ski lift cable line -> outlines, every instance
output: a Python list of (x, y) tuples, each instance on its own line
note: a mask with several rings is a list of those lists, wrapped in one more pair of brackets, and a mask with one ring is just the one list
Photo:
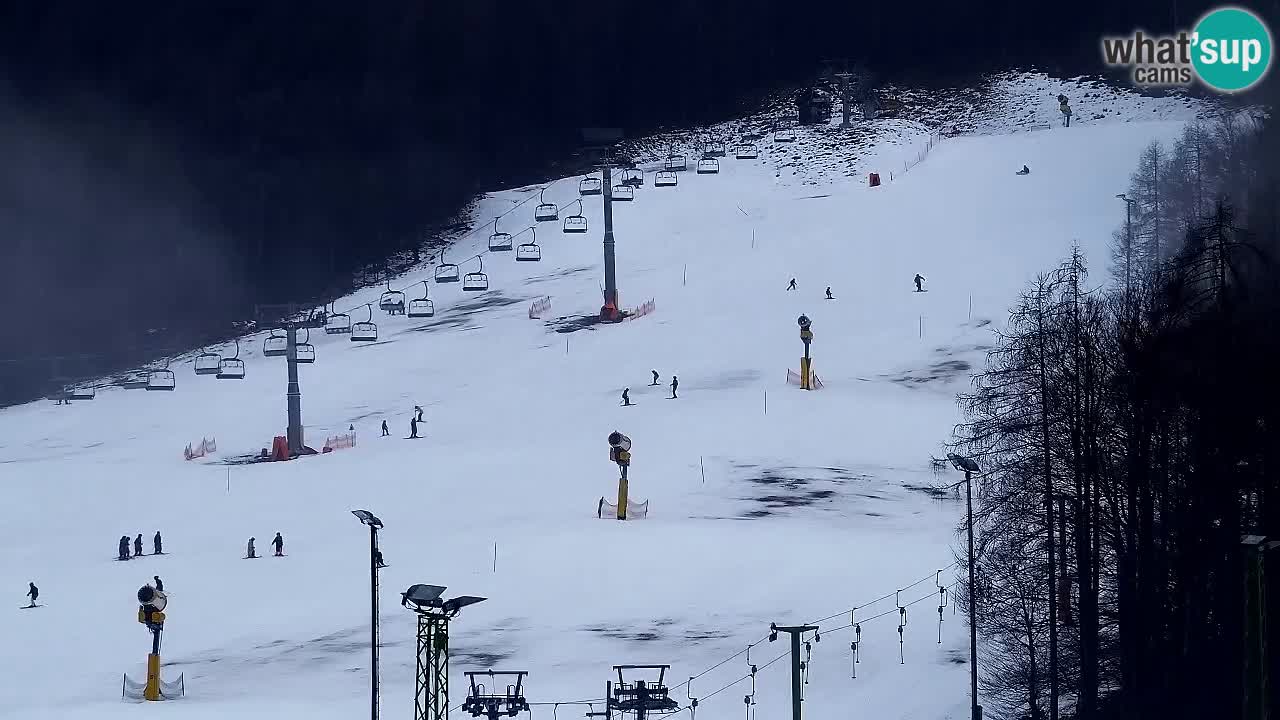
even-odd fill
[[(748, 673), (704, 696), (698, 698), (699, 705), (704, 702), (730, 688), (751, 678), (754, 673)], [(789, 648), (768, 662), (756, 668), (756, 674), (774, 664), (785, 657), (790, 655)], [(690, 709), (691, 706), (687, 705), (672, 712), (658, 715), (655, 717), (668, 718)], [(676, 686), (670, 689), (673, 691), (678, 689), (682, 686)]]
[[(866, 619), (857, 621), (857, 623), (850, 623), (837, 627), (825, 630), (826, 633), (835, 632), (854, 627), (855, 624), (862, 625), (892, 614), (898, 612), (899, 608), (895, 607), (886, 611)], [(903, 608), (907, 608), (924, 601), (938, 596), (938, 593), (934, 592), (927, 595), (900, 606)], [(950, 591), (960, 584), (958, 581), (944, 587)]]
[(938, 577), (938, 573), (947, 571), (957, 566), (957, 562), (954, 562), (934, 572), (928, 574), (911, 584), (898, 589), (869, 602), (860, 604), (814, 621), (810, 623), (815, 625), (828, 620), (846, 615), (850, 612), (872, 606), (889, 598), (894, 596), (898, 593), (909, 589), (918, 585), (926, 580)]

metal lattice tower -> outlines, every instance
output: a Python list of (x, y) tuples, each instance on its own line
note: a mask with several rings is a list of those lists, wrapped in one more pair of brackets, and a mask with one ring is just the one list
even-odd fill
[(447, 718), (449, 698), (448, 681), (448, 660), (449, 652), (448, 629), (448, 618), (439, 614), (418, 613), (417, 660), (415, 690), (414, 720), (443, 720)]

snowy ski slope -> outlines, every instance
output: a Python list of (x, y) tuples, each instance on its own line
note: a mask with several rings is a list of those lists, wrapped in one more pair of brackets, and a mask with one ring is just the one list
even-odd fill
[[(935, 570), (947, 586), (956, 578), (951, 546), (962, 505), (926, 491), (938, 478), (928, 463), (958, 418), (954, 401), (1021, 285), (1081, 244), (1103, 278), (1106, 239), (1123, 213), (1115, 198), (1145, 143), (1175, 136), (1181, 122), (1098, 122), (1077, 129), (946, 139), (910, 172), (875, 190), (858, 177), (805, 187), (778, 176), (766, 145), (758, 162), (722, 158), (717, 176), (681, 174), (677, 188), (655, 189), (651, 172), (633, 204), (615, 206), (619, 282), (624, 306), (655, 298), (657, 312), (632, 322), (562, 335), (526, 313), (531, 300), (549, 294), (553, 317), (594, 313), (600, 304), (600, 198), (587, 201), (588, 234), (564, 235), (558, 222), (538, 225), (541, 263), (515, 263), (511, 253), (484, 256), (492, 290), (464, 296), (457, 286), (430, 284), (437, 317), (415, 321), (374, 312), (380, 340), (367, 345), (313, 332), (318, 361), (301, 369), (308, 444), (355, 424), (357, 447), (287, 463), (228, 466), (221, 459), (267, 446), (284, 425), (285, 363), (260, 356), (263, 332), (242, 343), (248, 378), (237, 383), (196, 376), (185, 359), (173, 394), (103, 389), (95, 400), (64, 408), (45, 401), (0, 411), (0, 474), (8, 504), (0, 520), (0, 584), (14, 608), (0, 614), (0, 717), (104, 720), (150, 712), (173, 718), (353, 718), (368, 713), (367, 534), (348, 511), (366, 507), (382, 517), (383, 714), (408, 716), (413, 690), (413, 616), (398, 605), (398, 592), (419, 581), (490, 599), (465, 611), (453, 624), (452, 707), (462, 702), (464, 670), (525, 669), (531, 702), (601, 698), (614, 663), (670, 663), (673, 686), (691, 676), (700, 718), (742, 718), (748, 644), (764, 639), (769, 624), (825, 620), (822, 642), (814, 643), (805, 707), (816, 718), (854, 706), (882, 719), (967, 717), (967, 655), (962, 617), (946, 609), (939, 639)], [(121, 674), (141, 677), (150, 638), (136, 621), (134, 592), (158, 573), (171, 595), (163, 654), (167, 679), (185, 673), (187, 698), (145, 709), (119, 700)], [(616, 428), (633, 438), (632, 498), (651, 501), (651, 518), (625, 523), (595, 519), (596, 501), (616, 491), (604, 436)], [(782, 641), (752, 648), (759, 717), (781, 717), (788, 706), (788, 670)], [(807, 394), (783, 383), (801, 353), (795, 317), (813, 318), (815, 367), (826, 388)], [(159, 529), (169, 555), (113, 563), (117, 538)], [(475, 210), (480, 223), (538, 193), (530, 188), (490, 194)], [(849, 607), (872, 602), (855, 616), (864, 622), (857, 680), (850, 677)], [(261, 553), (279, 530), (289, 557), (242, 561), (245, 540), (254, 535)], [(222, 454), (184, 463), (182, 447), (215, 436)], [(546, 192), (569, 214), (578, 186), (571, 177)], [(404, 441), (414, 404), (426, 408), (425, 440)], [(484, 249), (484, 231), (447, 253), (455, 263)], [(531, 201), (502, 221), (509, 233), (533, 224)], [(858, 163), (897, 163), (914, 150), (896, 145)], [(28, 580), (40, 585), (43, 607), (18, 611)], [(909, 617), (899, 660), (895, 589)], [(378, 301), (372, 288), (337, 302), (338, 310)], [(577, 717), (587, 706), (562, 705), (554, 717)], [(680, 399), (666, 399), (671, 374), (680, 376)], [(911, 293), (914, 273), (926, 276), (928, 293)], [(619, 407), (622, 387), (630, 387), (634, 407)], [(662, 373), (663, 387), (647, 387), (651, 368)], [(385, 417), (393, 437), (377, 437)], [(429, 277), (429, 268), (396, 286)]]

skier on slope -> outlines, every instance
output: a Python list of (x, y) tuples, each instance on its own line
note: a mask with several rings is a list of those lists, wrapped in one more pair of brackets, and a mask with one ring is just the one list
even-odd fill
[(381, 427), (381, 436), (385, 437), (390, 435), (386, 420), (383, 420)]
[(274, 555), (278, 557), (283, 555), (283, 548), (284, 542), (281, 533), (277, 532), (272, 542), (274, 549)]
[(411, 432), (410, 439), (419, 438), (418, 431), (418, 420), (416, 417), (412, 417), (410, 422)]
[(652, 378), (651, 386), (657, 386), (659, 383), (659, 379), (660, 377), (658, 371), (654, 370), (651, 370)]
[(118, 548), (118, 560), (126, 560), (130, 559), (129, 539), (127, 535), (120, 537)]
[(827, 286), (825, 293), (825, 299), (830, 300), (834, 299), (830, 286)]
[(625, 388), (622, 392), (622, 404), (625, 406), (630, 406), (631, 404), (629, 397), (629, 388)]
[(423, 421), (423, 409), (420, 405), (415, 405), (414, 410), (416, 415), (416, 419), (419, 423)]
[(246, 558), (257, 558), (254, 544), (256, 538), (250, 537), (247, 543), (247, 551)]
[(29, 590), (27, 594), (30, 599), (29, 607), (35, 607), (39, 593), (37, 586), (33, 582), (29, 582)]
[(1021, 169), (1014, 174), (1018, 175), (1029, 175), (1030, 171), (1028, 166), (1024, 164)]
[(134, 556), (139, 557), (143, 555), (143, 537), (141, 533), (138, 533), (133, 543), (134, 549)]
[(787, 287), (787, 291), (797, 290), (796, 279), (792, 278), (789, 283)]
[(914, 278), (914, 282), (916, 286), (916, 292), (923, 292), (922, 284), (925, 279), (923, 276), (917, 273)]
[(677, 398), (678, 380), (677, 376), (673, 375), (673, 378), (671, 384), (671, 391), (672, 393), (671, 398), (673, 399)]
[(162, 540), (161, 533), (157, 530), (153, 537), (153, 554), (163, 554), (162, 547)]

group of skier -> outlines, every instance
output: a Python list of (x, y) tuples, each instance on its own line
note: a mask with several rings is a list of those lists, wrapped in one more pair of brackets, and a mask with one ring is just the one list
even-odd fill
[[(669, 399), (675, 399), (678, 397), (677, 393), (679, 385), (678, 376), (673, 374), (670, 385), (671, 393)], [(630, 401), (629, 386), (622, 391), (622, 406), (631, 406), (634, 404)], [(652, 380), (649, 384), (650, 387), (660, 385), (660, 375), (657, 370), (651, 370)]]
[[(418, 428), (419, 424), (424, 423), (423, 414), (423, 408), (418, 405), (414, 405), (414, 413), (410, 421), (410, 432), (409, 439), (414, 439), (422, 437), (418, 433)], [(390, 436), (389, 428), (386, 420), (384, 419), (381, 424), (381, 436), (384, 437)]]
[[(284, 540), (281, 533), (277, 531), (271, 543), (274, 549), (274, 557), (283, 557)], [(256, 538), (250, 537), (247, 543), (245, 559), (253, 559), (258, 557), (255, 546)]]
[[(926, 278), (917, 273), (914, 278), (914, 282), (916, 286), (916, 292), (923, 292), (922, 284)], [(786, 288), (787, 291), (798, 290), (796, 278), (792, 278)], [(830, 300), (834, 299), (833, 293), (831, 287), (827, 286), (825, 290), (825, 299)], [(1023, 172), (1019, 172), (1019, 174), (1025, 174), (1029, 172), (1024, 164)]]
[[(143, 544), (143, 537), (140, 532), (132, 541), (132, 553), (130, 546), (130, 538), (126, 535), (122, 536), (119, 541), (118, 548), (118, 560), (127, 560), (144, 555)], [(157, 530), (152, 539), (153, 547), (152, 555), (157, 555), (164, 554), (161, 533)]]

